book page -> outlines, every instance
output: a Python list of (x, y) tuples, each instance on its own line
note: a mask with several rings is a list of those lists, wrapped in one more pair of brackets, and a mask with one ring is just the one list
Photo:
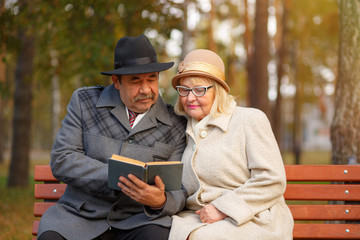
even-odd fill
[(178, 164), (182, 163), (179, 161), (157, 161), (153, 162), (147, 162), (144, 164), (149, 165), (167, 165)]
[(145, 167), (146, 166), (146, 162), (145, 164), (144, 162), (129, 158), (125, 157), (115, 154), (114, 153), (111, 157), (111, 159), (119, 161), (124, 162), (131, 164), (137, 165)]

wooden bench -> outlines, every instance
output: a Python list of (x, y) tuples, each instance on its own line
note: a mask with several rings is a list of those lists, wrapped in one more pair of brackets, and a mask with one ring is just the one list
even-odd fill
[[(294, 232), (294, 239), (360, 239), (360, 205), (356, 205), (356, 201), (360, 201), (360, 165), (287, 165), (285, 166), (288, 183), (286, 191), (284, 196), (293, 215), (295, 221)], [(49, 166), (40, 165), (35, 167), (34, 180), (41, 183), (36, 183), (34, 192), (35, 198), (43, 200), (34, 202), (34, 214), (35, 218), (32, 231), (33, 235), (36, 236), (40, 218), (49, 206), (55, 205), (58, 198), (65, 192), (66, 185), (58, 182), (53, 176)]]

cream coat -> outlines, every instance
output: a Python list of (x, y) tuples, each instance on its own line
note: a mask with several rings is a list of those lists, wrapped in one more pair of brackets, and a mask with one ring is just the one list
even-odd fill
[[(184, 164), (183, 183), (188, 192), (186, 207), (188, 209), (173, 217), (173, 220), (169, 240), (184, 240), (191, 232), (190, 239), (203, 240), (239, 239), (252, 240), (269, 240), (292, 239), (293, 221), (291, 213), (284, 200), (283, 195), (286, 185), (286, 178), (282, 158), (268, 120), (264, 113), (256, 109), (236, 107), (234, 102), (232, 114), (214, 118), (202, 119), (208, 122), (198, 131), (197, 137), (192, 128), (191, 120), (188, 121), (187, 130), (188, 143), (182, 158)], [(210, 202), (220, 211), (228, 215), (227, 219), (211, 224), (206, 224), (201, 222), (198, 215), (194, 212)]]

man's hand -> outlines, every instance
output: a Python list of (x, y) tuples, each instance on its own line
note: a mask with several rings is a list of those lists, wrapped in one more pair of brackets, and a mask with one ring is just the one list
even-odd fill
[(122, 190), (124, 194), (125, 194), (134, 200), (144, 205), (148, 206), (152, 208), (160, 208), (165, 204), (166, 200), (165, 190), (165, 186), (163, 182), (159, 176), (156, 176), (154, 180), (156, 185), (149, 185), (139, 179), (135, 176), (129, 173), (128, 178), (121, 176), (119, 179), (118, 185)]
[(216, 207), (211, 204), (207, 204), (202, 208), (201, 209), (196, 211), (196, 214), (198, 214), (200, 218), (203, 223), (213, 223), (224, 219), (228, 216), (227, 215), (219, 211)]

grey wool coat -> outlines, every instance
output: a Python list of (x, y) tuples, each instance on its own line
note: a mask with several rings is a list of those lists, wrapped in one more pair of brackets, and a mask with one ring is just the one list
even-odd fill
[(108, 158), (114, 153), (146, 162), (161, 160), (180, 160), (186, 144), (185, 135), (186, 119), (175, 115), (171, 106), (165, 105), (160, 97), (135, 127), (131, 130), (124, 105), (121, 101), (119, 91), (111, 84), (108, 88), (100, 86), (80, 88), (74, 92), (67, 108), (67, 114), (62, 122), (62, 126), (56, 137), (53, 147), (50, 165), (54, 176), (59, 180), (67, 184), (66, 191), (55, 206), (49, 208), (41, 218), (38, 235), (48, 230), (57, 231), (67, 239), (86, 240), (95, 238), (111, 227), (122, 229), (130, 229), (149, 224), (155, 224), (170, 227), (172, 215), (178, 212), (184, 207), (186, 195), (185, 189), (170, 192), (166, 192), (167, 201), (162, 211), (154, 211), (132, 200), (120, 191), (112, 190), (107, 187), (108, 166)]
[[(174, 216), (170, 234), (169, 240), (185, 240), (191, 232), (189, 240), (220, 240), (224, 239), (259, 240), (292, 240), (293, 220), (291, 213), (284, 200), (283, 195), (286, 185), (286, 178), (282, 159), (268, 120), (264, 113), (256, 109), (239, 107), (233, 101), (232, 113), (228, 115), (224, 114), (216, 118), (209, 116), (197, 131), (193, 130), (190, 118), (187, 127), (188, 143), (182, 158), (184, 163), (183, 184), (188, 192), (186, 210)], [(220, 211), (229, 216), (223, 220), (211, 224), (201, 223), (199, 216), (194, 212), (207, 204), (212, 204)]]

